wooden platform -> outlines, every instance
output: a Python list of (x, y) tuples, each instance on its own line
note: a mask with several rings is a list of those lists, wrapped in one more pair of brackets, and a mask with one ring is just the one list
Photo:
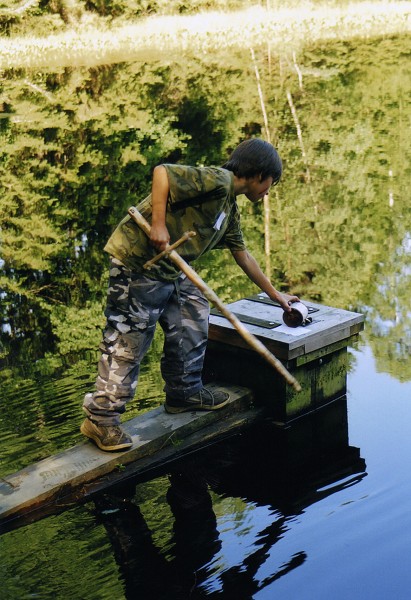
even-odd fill
[(219, 411), (191, 412), (174, 415), (167, 414), (162, 407), (152, 410), (125, 423), (124, 428), (133, 438), (134, 445), (129, 451), (113, 453), (102, 452), (90, 441), (86, 441), (59, 454), (45, 459), (18, 472), (0, 479), (0, 532), (15, 528), (18, 518), (25, 517), (28, 522), (64, 508), (132, 475), (142, 474), (207, 444), (229, 433), (234, 432), (255, 422), (262, 417), (262, 410), (252, 408), (253, 397), (250, 390), (239, 386), (213, 384), (219, 389), (230, 392), (230, 403)]
[[(304, 302), (310, 311), (308, 315), (313, 321), (307, 325), (294, 328), (287, 327), (282, 320), (283, 311), (281, 307), (270, 300), (264, 292), (227, 305), (231, 312), (237, 315), (246, 325), (250, 332), (263, 342), (266, 347), (278, 358), (284, 361), (289, 365), (293, 364), (297, 366), (307, 362), (315, 351), (322, 351), (339, 342), (348, 343), (351, 338), (364, 328), (364, 315), (357, 313), (311, 302)], [(212, 314), (210, 321), (209, 339), (237, 347), (249, 348), (245, 342), (226, 318)]]
[(346, 394), (346, 382), (348, 363), (347, 346), (355, 340), (364, 326), (364, 318), (362, 314), (310, 302), (306, 302), (312, 322), (296, 328), (287, 327), (282, 320), (283, 310), (262, 293), (233, 303), (227, 306), (265, 346), (280, 360), (301, 385), (302, 391), (296, 392), (258, 355), (252, 351), (227, 319), (214, 313), (210, 319), (209, 341), (207, 350), (204, 374), (206, 380), (223, 379), (230, 383), (247, 386), (253, 390), (257, 404), (266, 406), (270, 415), (280, 424), (288, 424), (296, 418), (309, 413)]

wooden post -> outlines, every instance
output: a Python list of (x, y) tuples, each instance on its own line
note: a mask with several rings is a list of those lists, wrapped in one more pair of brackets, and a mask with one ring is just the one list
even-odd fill
[[(230, 322), (247, 343), (257, 352), (274, 368), (282, 375), (287, 382), (297, 391), (301, 391), (301, 387), (297, 380), (293, 377), (278, 359), (252, 334), (249, 331), (239, 320), (224, 304), (214, 292), (184, 260), (174, 249), (167, 256), (196, 286), (204, 295)], [(128, 212), (131, 217), (149, 237), (151, 228), (149, 224), (135, 207), (130, 207)]]

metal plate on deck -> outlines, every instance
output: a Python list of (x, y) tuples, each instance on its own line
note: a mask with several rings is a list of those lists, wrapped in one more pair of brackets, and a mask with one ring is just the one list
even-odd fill
[[(268, 329), (272, 329), (279, 326), (283, 323), (270, 320), (255, 317), (234, 312), (232, 313), (243, 323), (253, 325), (264, 328)], [(211, 309), (210, 313), (213, 315), (225, 318), (221, 312), (216, 309)]]

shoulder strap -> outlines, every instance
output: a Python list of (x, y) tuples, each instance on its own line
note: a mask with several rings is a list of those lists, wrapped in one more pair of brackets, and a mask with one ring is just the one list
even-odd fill
[(192, 206), (196, 206), (208, 201), (221, 199), (227, 195), (227, 189), (223, 186), (222, 186), (206, 192), (205, 192), (194, 197), (172, 203), (170, 207), (171, 212), (175, 212), (182, 209)]

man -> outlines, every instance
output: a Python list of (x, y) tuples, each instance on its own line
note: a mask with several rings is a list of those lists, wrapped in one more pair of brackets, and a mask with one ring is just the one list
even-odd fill
[(165, 410), (170, 413), (198, 410), (215, 410), (223, 408), (229, 400), (228, 394), (221, 391), (212, 391), (202, 384), (201, 378), (208, 333), (209, 304), (202, 294), (170, 260), (163, 259), (149, 272), (142, 265), (181, 236), (185, 231), (193, 230), (197, 235), (180, 246), (179, 253), (188, 263), (214, 248), (228, 247), (237, 264), (258, 287), (289, 312), (291, 303), (299, 299), (295, 296), (284, 296), (273, 287), (245, 246), (241, 229), (236, 197), (242, 193), (252, 202), (259, 202), (280, 179), (282, 171), (281, 159), (272, 145), (260, 139), (250, 139), (239, 144), (223, 167), (194, 167), (164, 164), (154, 168), (151, 194), (137, 208), (151, 223), (150, 240), (129, 216), (123, 219), (104, 248), (111, 256), (109, 289), (105, 314), (107, 318), (95, 392), (86, 395), (82, 406), (87, 416), (81, 427), (82, 433), (93, 440), (104, 451), (124, 450), (132, 446), (132, 439), (120, 428), (120, 417), (136, 389), (140, 364), (152, 341), (157, 321), (162, 326), (165, 338), (161, 369), (166, 391)]

